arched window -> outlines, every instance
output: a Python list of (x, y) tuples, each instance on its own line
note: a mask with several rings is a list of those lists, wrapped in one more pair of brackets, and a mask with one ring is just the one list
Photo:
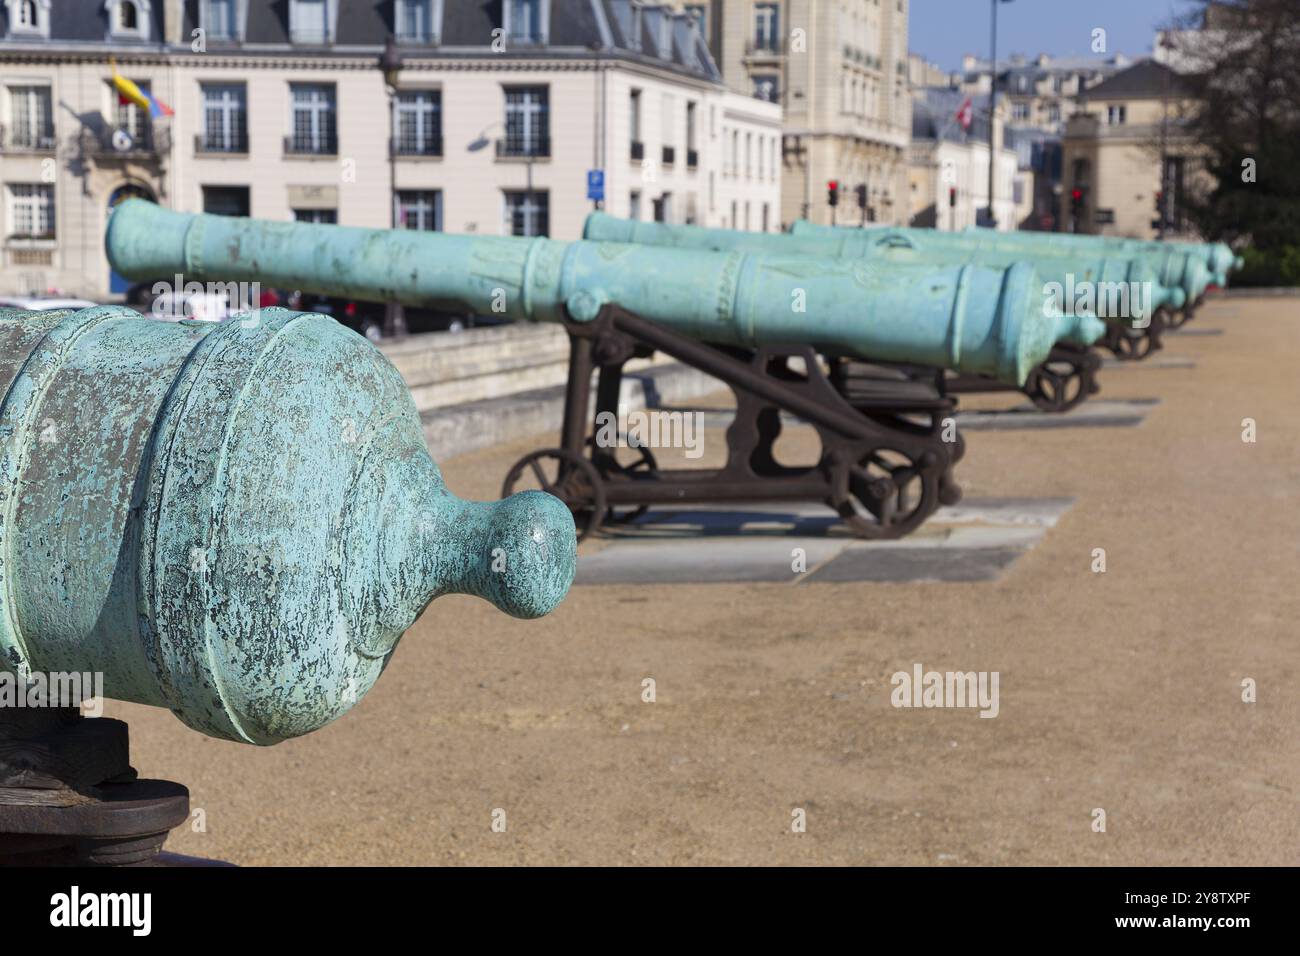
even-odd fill
[(125, 31), (138, 31), (138, 11), (133, 0), (120, 0), (117, 6), (118, 28)]
[(38, 9), (36, 0), (20, 0), (18, 6), (17, 21), (19, 26), (30, 28), (36, 28), (38, 25)]

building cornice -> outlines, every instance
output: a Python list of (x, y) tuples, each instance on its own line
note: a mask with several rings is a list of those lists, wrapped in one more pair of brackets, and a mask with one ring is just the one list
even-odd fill
[[(85, 44), (83, 48), (51, 49), (47, 46), (0, 46), (0, 64), (51, 65), (70, 64), (107, 65), (110, 55), (122, 68), (159, 67), (190, 71), (243, 71), (284, 70), (310, 72), (376, 71), (380, 48), (331, 48), (327, 53), (286, 46), (234, 49), (196, 53), (187, 48), (127, 48), (102, 44)], [(681, 72), (647, 57), (622, 51), (594, 51), (580, 47), (570, 50), (551, 48), (550, 53), (492, 53), (487, 47), (472, 50), (427, 52), (403, 56), (402, 74), (415, 76), (438, 72), (480, 72), (593, 73), (600, 70), (615, 69), (698, 90), (702, 94), (729, 90), (722, 80)]]
[[(334, 46), (327, 48), (309, 48), (285, 44), (265, 45), (245, 44), (227, 49), (218, 46), (198, 54), (187, 45), (149, 44), (121, 44), (68, 41), (55, 50), (47, 43), (0, 42), (0, 62), (37, 64), (106, 63), (110, 56), (122, 64), (162, 66), (272, 69), (295, 68), (375, 70), (382, 46)], [(614, 65), (676, 82), (694, 84), (703, 90), (726, 88), (722, 79), (680, 70), (658, 59), (622, 49), (596, 50), (585, 47), (549, 47), (544, 50), (495, 51), (487, 47), (402, 48), (403, 71), (466, 70), (488, 72), (510, 70), (593, 70)]]

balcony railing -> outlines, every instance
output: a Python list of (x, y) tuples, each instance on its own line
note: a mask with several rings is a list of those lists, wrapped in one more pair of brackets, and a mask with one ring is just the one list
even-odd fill
[[(867, 51), (855, 47), (846, 43), (843, 48), (843, 57), (847, 60), (878, 70), (883, 70), (883, 62), (881, 58)], [(904, 71), (900, 70), (900, 74)]]
[(284, 137), (284, 151), (286, 155), (309, 155), (334, 156), (338, 154), (338, 142), (336, 133), (332, 133), (314, 136), (304, 135), (291, 135)]
[(164, 126), (157, 129), (149, 127), (134, 133), (119, 127), (105, 129), (101, 131), (84, 130), (80, 136), (80, 143), (83, 151), (101, 162), (117, 159), (156, 160), (170, 151), (171, 143), (169, 128)]
[(745, 47), (745, 56), (750, 57), (770, 57), (783, 55), (786, 51), (786, 39), (782, 36), (774, 37), (752, 38), (747, 41)]
[(496, 140), (496, 157), (501, 158), (532, 158), (547, 157), (551, 155), (549, 137), (539, 136), (531, 137), (510, 137)]
[(644, 142), (636, 140), (632, 140), (630, 144), (630, 158), (634, 161), (643, 161), (645, 154)]
[(443, 140), (441, 135), (431, 135), (426, 137), (406, 138), (401, 137), (390, 140), (390, 155), (397, 157), (443, 157)]
[(196, 154), (229, 154), (238, 155), (247, 154), (249, 149), (247, 130), (239, 130), (229, 135), (211, 137), (204, 133), (196, 134), (194, 140)]
[(666, 166), (674, 165), (675, 161), (675, 148), (672, 146), (663, 146), (661, 152), (662, 160), (662, 164)]
[(0, 150), (13, 153), (26, 152), (54, 152), (56, 148), (56, 139), (52, 131), (37, 133), (29, 128), (10, 129), (0, 123)]

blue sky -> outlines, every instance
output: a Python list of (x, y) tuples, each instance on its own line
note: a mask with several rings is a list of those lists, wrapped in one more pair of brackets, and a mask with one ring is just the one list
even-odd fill
[[(1188, 0), (1016, 0), (998, 5), (998, 55), (1000, 61), (1009, 53), (1065, 55), (1091, 55), (1091, 32), (1099, 26), (1107, 31), (1107, 50), (1132, 56), (1149, 55), (1155, 29), (1169, 19), (1172, 12), (1187, 9)], [(971, 53), (986, 58), (989, 52), (990, 0), (911, 0), (909, 49), (949, 70), (960, 68), (962, 54)]]

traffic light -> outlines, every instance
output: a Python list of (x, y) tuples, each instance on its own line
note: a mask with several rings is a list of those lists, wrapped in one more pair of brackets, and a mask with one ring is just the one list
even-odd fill
[(1084, 192), (1082, 188), (1077, 187), (1071, 190), (1071, 211), (1076, 217), (1083, 211), (1084, 205)]
[(957, 190), (955, 186), (949, 186), (949, 207), (954, 208), (957, 203)]
[(838, 204), (838, 196), (839, 184), (837, 180), (830, 180), (827, 185), (828, 193), (828, 205), (835, 208)]
[(860, 209), (865, 209), (867, 205), (867, 186), (864, 184), (858, 184), (855, 189), (857, 204)]

